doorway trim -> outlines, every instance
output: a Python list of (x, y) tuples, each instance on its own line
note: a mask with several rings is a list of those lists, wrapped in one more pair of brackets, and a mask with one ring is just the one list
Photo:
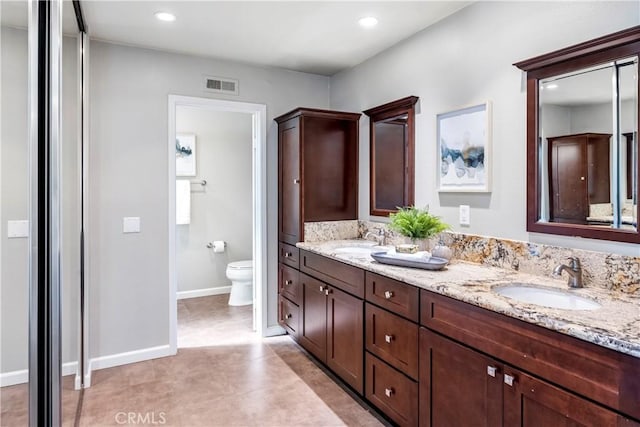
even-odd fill
[(188, 107), (214, 111), (249, 113), (252, 117), (252, 145), (253, 241), (254, 283), (253, 326), (260, 337), (265, 336), (267, 321), (267, 279), (266, 275), (267, 257), (267, 154), (266, 105), (260, 104), (169, 94), (168, 99), (168, 177), (169, 199), (168, 204), (169, 260), (169, 279), (170, 347), (172, 354), (177, 354), (177, 302), (176, 243), (175, 182), (176, 178), (175, 163), (176, 107)]

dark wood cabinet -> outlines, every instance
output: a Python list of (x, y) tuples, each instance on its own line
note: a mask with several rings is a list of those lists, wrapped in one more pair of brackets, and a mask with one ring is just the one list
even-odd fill
[(502, 381), (500, 368), (494, 360), (458, 344), (426, 329), (420, 328), (420, 426), (480, 426), (493, 427), (502, 425)]
[(418, 383), (412, 380), (371, 354), (366, 353), (366, 386), (365, 397), (377, 407), (384, 412), (384, 414), (400, 426), (418, 426)]
[(364, 317), (363, 301), (337, 288), (305, 274), (300, 272), (301, 306), (301, 323), (298, 338), (300, 344), (308, 351), (325, 364), (344, 381), (359, 393), (363, 393), (363, 385), (364, 374), (363, 357), (364, 347), (363, 343)]
[(548, 138), (549, 150), (549, 193), (550, 221), (581, 223), (586, 224), (589, 211), (590, 204), (610, 203), (610, 172), (609, 158), (611, 134), (586, 133)]
[(518, 427), (534, 427), (543, 426), (566, 427), (591, 426), (595, 427), (608, 426), (615, 427), (640, 425), (633, 421), (571, 393), (512, 368), (507, 367), (503, 376), (504, 410), (504, 425)]
[(302, 273), (300, 275), (300, 288), (302, 292), (301, 303), (301, 308), (302, 314), (300, 331), (298, 339), (300, 344), (322, 362), (326, 362), (327, 330), (326, 303), (326, 297), (325, 292), (327, 285), (320, 281)]
[(640, 427), (640, 359), (500, 314), (346, 264), (337, 260), (281, 243), (281, 262), (279, 266), (279, 322), (298, 343), (394, 423), (401, 426), (502, 426), (545, 427), (549, 426)]
[(358, 135), (360, 114), (303, 108), (298, 108), (275, 119), (278, 124), (279, 140), (279, 240), (291, 244), (304, 240), (304, 222), (311, 222), (357, 219), (358, 179)]
[(326, 360), (327, 366), (355, 390), (361, 394), (363, 393), (364, 368), (363, 363), (364, 346), (363, 341), (363, 300), (332, 287), (328, 287), (326, 291), (327, 297), (327, 353)]

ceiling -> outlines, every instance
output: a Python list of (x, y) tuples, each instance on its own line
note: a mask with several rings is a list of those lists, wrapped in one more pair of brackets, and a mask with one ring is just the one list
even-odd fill
[[(331, 75), (360, 63), (470, 4), (468, 1), (212, 1), (111, 1), (81, 0), (90, 36), (94, 39), (163, 50), (325, 75)], [(12, 24), (11, 20), (22, 14), (26, 22), (26, 1), (20, 1), (7, 8), (7, 0), (2, 0), (2, 22)], [(359, 26), (357, 20), (366, 16), (375, 16), (380, 23), (370, 30)], [(153, 16), (156, 11), (166, 11), (175, 14), (177, 18), (175, 22), (160, 22)], [(65, 17), (65, 32), (74, 32), (74, 24)]]

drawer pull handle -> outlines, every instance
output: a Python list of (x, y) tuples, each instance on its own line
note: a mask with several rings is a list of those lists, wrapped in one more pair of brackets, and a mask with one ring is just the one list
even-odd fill
[(290, 313), (288, 315), (287, 313), (284, 317), (286, 318), (284, 319), (288, 319), (292, 318), (292, 314)]
[(285, 285), (290, 285), (294, 282), (292, 280), (285, 280)]
[(393, 297), (394, 295), (395, 294), (391, 291), (385, 291), (385, 294), (384, 292), (385, 299), (389, 299)]
[(299, 184), (300, 183), (300, 179), (293, 179), (293, 183), (295, 184)]
[(385, 388), (385, 395), (390, 398), (395, 392), (393, 388)]
[(504, 383), (511, 387), (513, 386), (515, 381), (515, 377), (511, 375), (507, 374), (505, 374), (504, 377)]
[(497, 372), (497, 368), (492, 366), (487, 366), (487, 374), (492, 377), (495, 377)]
[(290, 252), (285, 252), (284, 255), (285, 258), (290, 258), (292, 255), (292, 253)]
[(391, 343), (394, 339), (394, 336), (392, 335), (385, 335), (385, 340), (387, 343)]

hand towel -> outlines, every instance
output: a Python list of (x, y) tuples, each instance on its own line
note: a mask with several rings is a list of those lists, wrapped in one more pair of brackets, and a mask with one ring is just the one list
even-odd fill
[(186, 180), (178, 179), (176, 182), (176, 224), (179, 225), (190, 224), (191, 186), (190, 181)]

